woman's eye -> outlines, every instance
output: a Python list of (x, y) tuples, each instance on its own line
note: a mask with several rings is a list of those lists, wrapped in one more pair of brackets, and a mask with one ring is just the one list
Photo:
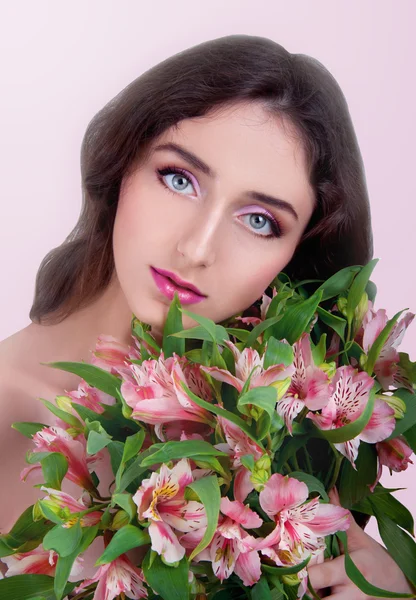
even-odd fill
[(192, 190), (188, 190), (188, 185), (193, 189), (193, 193), (196, 193), (195, 189), (191, 180), (189, 176), (177, 169), (167, 168), (163, 169), (158, 169), (158, 172), (163, 182), (168, 188), (170, 190), (174, 192), (190, 194)]
[(255, 234), (265, 238), (278, 237), (282, 235), (279, 225), (275, 220), (265, 215), (257, 213), (249, 213), (241, 217), (245, 219), (250, 228)]

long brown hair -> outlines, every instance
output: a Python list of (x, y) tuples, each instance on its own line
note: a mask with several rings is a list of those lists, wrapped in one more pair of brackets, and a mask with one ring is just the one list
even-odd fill
[(271, 39), (246, 35), (231, 35), (202, 43), (170, 57), (139, 76), (98, 112), (88, 125), (82, 144), (81, 161), (83, 204), (79, 219), (73, 230), (60, 246), (50, 251), (43, 260), (37, 274), (34, 301), (29, 315), (32, 321), (44, 324), (60, 322), (75, 311), (88, 305), (102, 293), (111, 280), (114, 270), (112, 235), (120, 187), (123, 178), (146, 154), (152, 140), (183, 119), (198, 117), (227, 104), (243, 101), (259, 101), (272, 115), (288, 118), (295, 127), (304, 145), (309, 165), (310, 181), (316, 196), (316, 209), (291, 261), (284, 270), (292, 279), (326, 278), (344, 266), (364, 264), (372, 257), (372, 240), (369, 205), (362, 160), (345, 98), (335, 79), (319, 61), (302, 54), (291, 54)]

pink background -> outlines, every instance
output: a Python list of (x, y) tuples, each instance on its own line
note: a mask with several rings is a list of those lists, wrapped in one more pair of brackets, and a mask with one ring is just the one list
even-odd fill
[[(416, 54), (414, 30), (416, 7), (414, 0), (337, 0), (292, 1), (268, 0), (210, 0), (206, 2), (183, 1), (150, 3), (122, 0), (75, 0), (64, 2), (26, 0), (18, 3), (3, 1), (0, 11), (0, 78), (1, 184), (0, 257), (3, 284), (0, 299), (0, 340), (27, 325), (37, 267), (47, 251), (60, 244), (76, 222), (81, 204), (79, 157), (81, 141), (88, 122), (101, 107), (139, 74), (163, 59), (185, 48), (218, 36), (240, 33), (269, 37), (293, 52), (309, 54), (317, 58), (332, 72), (346, 95), (364, 160), (372, 210), (376, 257), (381, 259), (372, 277), (378, 286), (377, 306), (386, 308), (389, 316), (406, 307), (416, 312), (416, 279), (414, 270), (416, 201), (415, 167), (416, 107), (414, 75)], [(404, 473), (384, 477), (383, 483), (389, 487), (408, 487), (407, 491), (396, 494), (414, 513), (416, 463)], [(416, 357), (416, 326), (413, 322), (400, 349)]]

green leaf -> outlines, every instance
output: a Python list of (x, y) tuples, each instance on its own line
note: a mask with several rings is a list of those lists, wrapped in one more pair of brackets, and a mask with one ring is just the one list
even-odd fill
[(277, 400), (277, 394), (276, 389), (270, 386), (259, 386), (251, 389), (246, 393), (241, 396), (238, 400), (237, 406), (240, 411), (246, 414), (249, 412), (246, 407), (250, 405), (255, 406), (262, 411), (265, 411), (265, 414), (268, 415), (268, 419), (263, 419), (257, 423), (259, 426), (256, 432), (259, 440), (263, 439), (269, 432)]
[(344, 460), (341, 469), (339, 485), (339, 493), (342, 506), (346, 508), (350, 508), (362, 499), (371, 494), (370, 487), (376, 479), (377, 471), (377, 453), (374, 444), (360, 442), (356, 464), (357, 470), (353, 468), (349, 460)]
[(386, 440), (391, 440), (408, 431), (412, 427), (416, 424), (416, 395), (408, 390), (402, 388), (394, 391), (394, 395), (398, 397), (403, 400), (406, 405), (406, 410), (402, 419), (397, 420), (395, 428), (391, 436)]
[[(345, 570), (348, 576), (363, 593), (372, 596), (390, 598), (413, 598), (414, 594), (401, 594), (387, 591), (377, 587), (368, 582), (353, 562), (349, 554), (347, 536), (345, 531), (336, 532), (336, 535), (342, 543), (344, 548)], [(399, 555), (401, 551), (399, 547), (398, 551)], [(394, 557), (393, 553), (391, 557)], [(415, 560), (413, 564), (416, 564)]]
[(202, 399), (197, 396), (188, 388), (184, 382), (180, 382), (182, 388), (197, 405), (207, 410), (232, 422), (245, 432), (247, 436), (251, 439), (262, 449), (262, 445), (256, 438), (251, 431), (247, 424), (244, 420), (233, 413), (229, 411), (223, 409), (217, 405), (212, 404)]
[(117, 488), (116, 487), (116, 492), (120, 493), (129, 488), (129, 486), (145, 473), (148, 469), (148, 467), (142, 467), (141, 462), (145, 456), (151, 454), (146, 451), (141, 454), (129, 464), (125, 470), (124, 470)]
[(61, 453), (55, 452), (50, 453), (40, 461), (45, 482), (46, 487), (50, 487), (54, 489), (60, 490), (62, 481), (66, 474), (68, 469), (68, 461)]
[(73, 373), (86, 381), (89, 385), (98, 389), (106, 393), (115, 398), (117, 398), (121, 385), (121, 380), (117, 377), (92, 364), (80, 362), (54, 362), (52, 363), (40, 363), (51, 367)]
[(158, 450), (142, 460), (141, 465), (148, 467), (154, 464), (167, 462), (183, 458), (194, 458), (195, 455), (204, 456), (227, 456), (225, 452), (220, 451), (209, 443), (201, 440), (186, 440), (182, 441), (172, 441), (164, 443), (158, 443), (153, 445), (152, 448), (156, 448)]
[(325, 502), (329, 502), (329, 498), (323, 485), (321, 481), (315, 477), (307, 473), (299, 471), (294, 471), (296, 472), (291, 472), (289, 476), (298, 480), (306, 484), (310, 493), (314, 492), (318, 492), (321, 497)]
[(251, 600), (271, 600), (272, 596), (270, 590), (267, 580), (265, 576), (261, 576), (259, 580), (251, 589)]
[(137, 511), (137, 507), (132, 498), (132, 495), (128, 493), (117, 493), (112, 495), (112, 503), (116, 504), (126, 511), (129, 517), (130, 521), (132, 521), (136, 515)]
[(268, 318), (258, 324), (253, 328), (248, 337), (244, 345), (244, 348), (254, 347), (258, 337), (265, 331), (278, 323), (282, 319), (282, 315), (278, 314), (278, 315)]
[[(43, 598), (47, 600), (56, 600), (54, 592), (54, 578), (45, 575), (30, 574), (26, 575), (16, 575), (9, 578), (0, 579), (0, 598), (10, 600), (33, 600)], [(77, 583), (69, 583), (65, 589), (66, 594), (70, 593)]]
[(14, 554), (24, 546), (26, 546), (25, 551), (29, 551), (37, 547), (42, 540), (44, 535), (54, 526), (43, 518), (37, 521), (33, 521), (33, 511), (34, 505), (31, 505), (22, 513), (12, 528), (9, 533), (4, 534), (0, 536), (0, 557), (7, 556)]
[(367, 360), (365, 367), (366, 372), (370, 375), (373, 373), (374, 367), (377, 359), (394, 326), (397, 322), (400, 316), (406, 309), (404, 309), (396, 313), (393, 318), (389, 320), (372, 345), (368, 353)]
[(261, 566), (262, 570), (266, 573), (270, 573), (272, 575), (279, 576), (283, 575), (296, 574), (305, 567), (306, 567), (310, 560), (312, 556), (310, 554), (305, 560), (298, 564), (294, 565), (290, 567), (273, 567), (263, 564)]
[(322, 302), (333, 297), (339, 296), (341, 294), (349, 288), (354, 277), (361, 267), (357, 266), (352, 266), (341, 269), (333, 275), (318, 288), (317, 291), (322, 291)]
[(234, 328), (230, 327), (231, 328), (226, 328), (227, 333), (231, 336), (233, 336), (243, 343), (247, 343), (246, 342), (250, 333), (248, 330), (238, 328)]
[(317, 310), (318, 316), (320, 320), (332, 329), (338, 334), (342, 341), (344, 341), (345, 330), (346, 322), (344, 318), (340, 317), (329, 312), (325, 310), (322, 307), (318, 307)]
[(253, 471), (255, 464), (254, 456), (251, 454), (247, 454), (240, 457), (241, 464), (248, 469), (248, 470)]
[(209, 332), (203, 327), (200, 325), (195, 327), (176, 332), (177, 333), (169, 334), (173, 337), (187, 339), (194, 339), (201, 340), (212, 341), (212, 338)]
[(43, 546), (45, 550), (55, 550), (60, 556), (65, 557), (73, 553), (76, 548), (81, 541), (82, 533), (80, 522), (78, 519), (73, 526), (69, 528), (64, 527), (61, 525), (57, 525), (47, 533), (43, 540)]
[(83, 529), (82, 536), (79, 544), (76, 548), (73, 553), (65, 557), (59, 557), (57, 562), (54, 580), (54, 589), (57, 600), (60, 600), (65, 593), (68, 579), (73, 565), (78, 555), (85, 551), (95, 538), (98, 531), (98, 525)]
[(93, 430), (89, 432), (87, 444), (87, 452), (89, 455), (93, 455), (97, 453), (108, 445), (112, 441), (111, 437), (106, 434), (104, 435)]
[(21, 433), (26, 437), (31, 438), (39, 431), (48, 426), (40, 423), (31, 422), (16, 422), (11, 425), (12, 428)]
[(175, 337), (170, 337), (170, 335), (183, 330), (181, 307), (177, 292), (175, 291), (173, 300), (171, 302), (166, 320), (163, 331), (163, 342), (162, 344), (165, 358), (169, 358), (175, 353), (181, 356), (185, 353), (185, 340)]
[(154, 591), (165, 600), (189, 600), (189, 588), (188, 579), (189, 567), (187, 558), (185, 557), (175, 566), (170, 566), (164, 563), (158, 554), (154, 555), (151, 562), (151, 554), (149, 550), (143, 561), (142, 566), (145, 580)]
[(380, 536), (386, 547), (389, 553), (412, 584), (416, 586), (416, 545), (414, 539), (404, 531), (391, 519), (378, 509), (370, 497), (370, 502), (374, 510), (375, 516), (377, 520)]
[(327, 335), (323, 334), (320, 338), (319, 342), (316, 346), (311, 343), (311, 347), (314, 364), (319, 366), (324, 362), (326, 354), (326, 341)]
[(181, 312), (186, 315), (190, 317), (195, 321), (201, 325), (209, 335), (212, 342), (217, 342), (217, 330), (216, 325), (214, 321), (208, 318), (187, 310), (181, 307)]
[(288, 344), (278, 340), (272, 336), (268, 340), (265, 355), (263, 366), (265, 370), (274, 365), (282, 364), (287, 367), (289, 365), (293, 362), (294, 356), (292, 347)]
[[(112, 470), (115, 477), (122, 461), (123, 454), (124, 450), (124, 444), (118, 441), (112, 441), (108, 444), (107, 449), (110, 455), (110, 459), (112, 468)], [(116, 490), (119, 491), (121, 490)]]
[(416, 383), (416, 362), (411, 361), (407, 353), (399, 352), (399, 366), (405, 373), (409, 381), (414, 384)]
[(282, 317), (270, 330), (273, 336), (280, 340), (285, 339), (291, 344), (295, 343), (307, 329), (314, 315), (321, 300), (323, 291), (313, 293), (307, 300), (298, 300), (290, 304), (287, 304)]
[(393, 521), (403, 529), (405, 529), (412, 535), (414, 535), (414, 521), (411, 512), (400, 502), (395, 497), (388, 493), (383, 494), (381, 493), (369, 495), (353, 506), (352, 509), (365, 514), (375, 516), (373, 505), (375, 506), (377, 510)]
[(387, 492), (386, 494), (379, 494), (375, 495), (373, 494), (368, 497), (369, 503), (373, 507), (374, 511), (387, 517), (414, 536), (414, 520), (410, 511), (396, 498)]
[(106, 548), (104, 552), (96, 562), (95, 565), (98, 566), (108, 563), (114, 560), (122, 554), (130, 550), (150, 543), (150, 538), (148, 532), (130, 524), (128, 524), (117, 531)]
[(143, 340), (151, 347), (156, 351), (156, 355), (160, 353), (160, 347), (152, 336), (146, 331), (144, 329), (141, 322), (136, 318), (133, 321), (133, 333), (139, 340)]
[(215, 533), (218, 523), (218, 517), (220, 508), (221, 496), (218, 480), (216, 476), (206, 476), (188, 485), (197, 495), (205, 508), (207, 519), (207, 527), (204, 536), (197, 546), (192, 552), (189, 559), (192, 560), (196, 555), (207, 547), (211, 541)]
[(361, 415), (354, 421), (337, 429), (326, 430), (318, 429), (315, 425), (313, 431), (315, 436), (321, 437), (334, 444), (348, 441), (358, 436), (363, 430), (369, 422), (374, 409), (375, 397), (375, 391), (374, 386), (370, 391), (367, 404)]
[(404, 432), (404, 436), (409, 446), (410, 446), (414, 453), (416, 453), (416, 424), (415, 424)]
[(275, 472), (280, 472), (280, 471), (289, 458), (296, 454), (297, 450), (305, 446), (310, 436), (307, 434), (305, 435), (297, 435), (293, 437), (287, 438), (288, 440), (285, 444), (280, 450), (276, 452), (275, 459)]
[(351, 323), (354, 317), (354, 312), (359, 303), (368, 283), (373, 270), (379, 259), (373, 259), (362, 268), (355, 278), (350, 288), (347, 298), (347, 305), (346, 309), (348, 322)]
[(144, 441), (146, 433), (143, 429), (135, 434), (126, 438), (122, 459), (122, 463), (126, 463), (132, 458), (136, 457), (140, 451)]
[(72, 427), (76, 428), (83, 429), (82, 423), (73, 415), (61, 409), (47, 400), (42, 398), (39, 399), (49, 411), (53, 413), (57, 417)]

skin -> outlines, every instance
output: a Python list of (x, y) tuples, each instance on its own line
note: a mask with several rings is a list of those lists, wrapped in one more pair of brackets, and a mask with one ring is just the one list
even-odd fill
[[(187, 306), (190, 310), (219, 322), (246, 308), (259, 298), (276, 275), (290, 260), (313, 211), (314, 195), (308, 180), (305, 157), (302, 146), (290, 126), (269, 117), (260, 105), (247, 104), (224, 110), (218, 115), (203, 118), (183, 120), (177, 128), (168, 130), (154, 144), (149, 157), (131, 176), (123, 181), (114, 229), (113, 244), (117, 276), (131, 308), (141, 320), (152, 325), (152, 330), (160, 337), (170, 302), (156, 287), (150, 272), (150, 266), (171, 271), (198, 287), (206, 296), (202, 302)], [(171, 150), (155, 150), (158, 145), (175, 143), (202, 159), (216, 174), (211, 177)], [(273, 207), (247, 198), (246, 191), (254, 190), (283, 199), (291, 205), (296, 217), (288, 210)], [(254, 223), (256, 212), (268, 212), (280, 222), (284, 233), (279, 237), (266, 238), (272, 231), (266, 217), (261, 217), (257, 229)], [(170, 174), (163, 177), (164, 184), (159, 181), (156, 170), (173, 165), (189, 172), (189, 181), (180, 174)], [(196, 323), (186, 316), (183, 323), (186, 328)]]
[[(260, 105), (241, 103), (201, 118), (184, 120), (153, 141), (148, 157), (122, 182), (113, 238), (116, 272), (109, 287), (93, 304), (53, 326), (30, 325), (0, 343), (0, 394), (2, 414), (0, 437), (0, 452), (8, 454), (9, 460), (0, 462), (0, 479), (8, 482), (8, 490), (14, 499), (12, 507), (6, 497), (0, 498), (1, 531), (7, 531), (18, 516), (38, 495), (36, 490), (19, 482), (18, 472), (25, 466), (24, 454), (32, 445), (9, 427), (15, 421), (51, 422), (50, 414), (35, 398), (42, 397), (52, 400), (64, 390), (76, 390), (78, 377), (43, 366), (40, 362), (88, 360), (99, 334), (106, 333), (129, 343), (131, 313), (152, 326), (152, 333), (160, 341), (170, 301), (159, 292), (150, 273), (150, 265), (172, 271), (183, 279), (196, 285), (206, 296), (202, 302), (186, 306), (190, 310), (219, 322), (245, 309), (258, 299), (276, 275), (291, 259), (314, 208), (314, 193), (309, 183), (307, 164), (301, 142), (289, 122), (270, 118)], [(396, 591), (411, 591), (403, 575), (388, 553), (362, 531), (355, 549), (368, 565), (367, 577), (374, 580), (382, 572), (388, 573)], [(329, 569), (326, 563), (311, 567), (310, 572), (317, 590), (332, 586), (338, 599), (360, 600), (364, 597), (355, 586), (348, 586), (342, 561), (334, 560)], [(168, 143), (178, 144), (204, 161), (216, 175), (208, 175), (171, 150), (156, 150), (156, 146)], [(296, 214), (247, 198), (249, 189), (271, 195), (289, 203)], [(282, 235), (264, 239), (272, 231), (267, 219), (256, 219), (255, 215), (268, 212), (281, 223)], [(166, 175), (159, 181), (156, 171), (170, 165), (189, 171), (190, 181), (181, 179), (181, 175)], [(184, 316), (183, 323), (186, 328), (196, 325), (191, 318)], [(378, 559), (374, 560), (375, 546), (382, 550)]]

